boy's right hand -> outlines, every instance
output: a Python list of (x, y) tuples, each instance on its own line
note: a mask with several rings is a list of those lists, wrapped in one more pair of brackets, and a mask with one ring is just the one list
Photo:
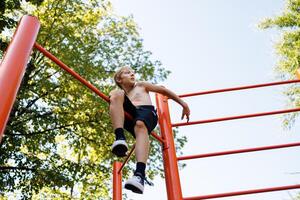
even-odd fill
[(183, 102), (182, 105), (183, 108), (182, 113), (181, 120), (185, 119), (184, 118), (185, 115), (188, 123), (189, 121), (190, 111), (189, 107), (187, 103)]

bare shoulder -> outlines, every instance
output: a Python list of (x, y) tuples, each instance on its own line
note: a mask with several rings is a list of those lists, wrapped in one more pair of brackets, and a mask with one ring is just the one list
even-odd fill
[(154, 84), (144, 81), (138, 81), (140, 82), (136, 82), (136, 86), (145, 87), (145, 88), (150, 86)]
[(136, 83), (136, 86), (142, 87), (143, 88), (147, 91), (151, 91), (153, 89), (151, 89), (154, 85), (151, 83), (144, 81), (140, 81)]
[(119, 89), (116, 89), (112, 90), (109, 94), (109, 96), (120, 94), (124, 94), (125, 92), (123, 90)]
[(162, 93), (165, 92), (166, 88), (162, 86), (150, 83), (145, 81), (142, 81), (138, 83), (140, 84), (140, 85), (145, 88), (145, 90), (149, 91), (154, 92)]

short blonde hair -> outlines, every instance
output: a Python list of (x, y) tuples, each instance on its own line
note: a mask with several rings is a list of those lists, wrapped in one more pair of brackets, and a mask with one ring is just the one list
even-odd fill
[(114, 80), (116, 84), (119, 88), (124, 89), (122, 87), (118, 82), (118, 80), (122, 74), (125, 69), (129, 69), (132, 70), (132, 68), (127, 66), (124, 66), (120, 68), (115, 72), (114, 76)]

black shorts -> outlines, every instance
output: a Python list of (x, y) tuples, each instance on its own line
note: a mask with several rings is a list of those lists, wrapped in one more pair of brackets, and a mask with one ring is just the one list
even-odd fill
[(137, 120), (143, 121), (145, 124), (148, 131), (148, 134), (150, 134), (156, 126), (157, 124), (158, 119), (156, 111), (153, 105), (144, 105), (136, 106), (132, 104), (132, 103), (126, 95), (124, 95), (124, 101), (123, 105), (124, 111), (125, 111), (133, 117), (133, 121), (125, 118), (124, 124), (124, 128), (129, 132), (135, 137), (134, 128), (135, 125)]

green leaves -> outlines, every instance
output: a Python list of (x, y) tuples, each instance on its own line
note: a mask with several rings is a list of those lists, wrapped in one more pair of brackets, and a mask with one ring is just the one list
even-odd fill
[[(281, 15), (271, 18), (266, 19), (260, 23), (260, 27), (264, 29), (276, 27), (281, 31), (281, 39), (275, 44), (276, 51), (279, 57), (279, 60), (276, 66), (276, 70), (279, 76), (283, 79), (295, 79), (297, 70), (300, 66), (300, 4), (300, 0), (287, 0), (285, 9)], [(299, 86), (294, 85), (287, 89), (285, 93), (289, 97), (288, 103), (289, 107), (300, 107), (300, 95)], [(291, 127), (294, 123), (296, 118), (299, 114), (296, 113), (292, 114), (286, 115), (283, 123), (285, 127)]]
[[(17, 20), (15, 11), (18, 10), (21, 14), (23, 10), (21, 7), (21, 2), (23, 1), (17, 0), (1, 0), (0, 3), (0, 33), (3, 33), (5, 30), (14, 28), (17, 24)], [(1, 34), (0, 41), (0, 58), (2, 58), (2, 51), (3, 51), (7, 48), (8, 44), (8, 40)], [(31, 0), (26, 2), (31, 2), (31, 4), (35, 5), (39, 5), (44, 1), (42, 0)]]

